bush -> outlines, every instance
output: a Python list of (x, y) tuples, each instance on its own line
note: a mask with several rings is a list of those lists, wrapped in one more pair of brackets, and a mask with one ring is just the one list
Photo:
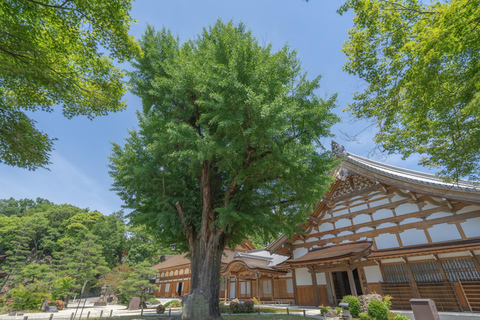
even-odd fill
[(342, 302), (347, 303), (349, 303), (349, 307), (348, 308), (352, 316), (352, 317), (357, 318), (359, 315), (361, 306), (360, 302), (358, 298), (354, 296), (349, 295), (344, 297), (343, 296)]
[(59, 310), (63, 310), (64, 306), (64, 302), (60, 300), (57, 300), (53, 301), (48, 301), (47, 305), (50, 306), (54, 306)]
[(52, 297), (45, 290), (44, 292), (41, 287), (36, 285), (26, 288), (21, 285), (16, 289), (10, 290), (10, 295), (12, 299), (12, 309), (17, 311), (28, 310), (39, 310), (44, 300), (48, 300)]
[(160, 304), (156, 307), (156, 313), (159, 314), (163, 314), (165, 311), (166, 307), (164, 305)]
[(255, 298), (253, 298), (252, 301), (253, 301), (255, 305), (260, 305), (259, 301)]
[(225, 302), (221, 301), (219, 303), (219, 307), (220, 313), (227, 313), (228, 311), (227, 307), (225, 306)]
[(395, 320), (412, 320), (406, 316), (402, 315), (396, 315), (394, 319)]
[(337, 315), (339, 315), (340, 316), (342, 312), (342, 308), (340, 307), (336, 307), (335, 310), (337, 311)]
[(170, 301), (166, 303), (165, 302), (165, 307), (168, 308), (175, 308), (182, 307), (181, 301), (179, 300), (174, 300)]
[(390, 301), (394, 298), (392, 296), (388, 295), (387, 295), (383, 297), (383, 301), (388, 310), (392, 309), (391, 308), (392, 302)]
[(369, 320), (371, 319), (368, 315), (367, 313), (359, 313), (358, 317), (359, 317), (360, 320)]
[(321, 308), (320, 311), (322, 315), (324, 315), (332, 308), (328, 306), (325, 307), (321, 306), (319, 307)]
[(377, 320), (388, 320), (388, 309), (382, 301), (374, 300), (373, 300), (369, 302), (368, 307), (368, 314), (370, 318), (373, 318)]
[(243, 308), (244, 312), (249, 313), (253, 313), (254, 311), (254, 301), (250, 300), (245, 300), (243, 304)]
[(230, 302), (230, 309), (232, 313), (239, 313), (243, 312), (243, 307), (238, 299), (235, 299)]

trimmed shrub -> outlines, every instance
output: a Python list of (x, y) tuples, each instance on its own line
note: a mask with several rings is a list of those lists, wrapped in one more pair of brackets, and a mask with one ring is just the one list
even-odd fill
[(358, 317), (359, 317), (360, 320), (371, 320), (371, 319), (368, 315), (367, 313), (359, 313)]
[(394, 319), (395, 320), (412, 320), (408, 317), (403, 315), (396, 315)]
[(226, 313), (228, 312), (228, 308), (226, 307), (225, 302), (221, 301), (219, 303), (219, 307), (220, 313)]
[(343, 297), (342, 302), (347, 303), (349, 303), (349, 307), (348, 308), (352, 316), (352, 317), (356, 318), (359, 316), (361, 305), (359, 300), (357, 297), (350, 295), (346, 295), (348, 296)]
[(252, 301), (253, 301), (255, 305), (260, 305), (259, 301), (255, 298), (253, 298)]
[(168, 308), (175, 308), (182, 307), (181, 301), (179, 300), (174, 300), (170, 301), (166, 303), (165, 302), (165, 307)]
[(44, 300), (51, 299), (51, 295), (46, 292), (42, 290), (41, 286), (30, 286), (27, 288), (21, 285), (16, 289), (10, 290), (10, 295), (12, 299), (12, 309), (17, 311), (30, 310), (39, 310)]
[(249, 313), (253, 313), (254, 311), (254, 301), (250, 300), (245, 300), (243, 303), (243, 308), (244, 312)]
[(388, 310), (392, 309), (391, 308), (392, 302), (390, 301), (394, 298), (392, 296), (388, 295), (384, 296), (383, 297), (383, 301)]
[(164, 305), (160, 304), (156, 307), (156, 313), (159, 314), (163, 314), (165, 311), (166, 307)]
[(232, 313), (239, 313), (243, 312), (243, 307), (238, 299), (235, 299), (230, 302), (230, 309)]
[(388, 320), (388, 313), (389, 313), (388, 309), (382, 301), (374, 300), (373, 300), (369, 302), (368, 307), (368, 314), (370, 318), (373, 318), (377, 320)]

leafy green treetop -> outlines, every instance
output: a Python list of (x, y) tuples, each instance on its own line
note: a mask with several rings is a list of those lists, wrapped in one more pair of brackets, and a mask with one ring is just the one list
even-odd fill
[[(100, 1), (96, 0), (73, 1), (69, 0), (5, 0), (0, 3), (0, 163), (34, 170), (49, 165), (49, 155), (52, 149), (53, 140), (35, 127), (35, 122), (25, 112), (43, 111), (52, 112), (55, 106), (63, 105), (63, 114), (68, 118), (79, 115), (84, 115), (90, 118), (125, 109), (125, 104), (120, 100), (125, 92), (125, 85), (122, 81), (124, 74), (112, 61), (128, 61), (140, 53), (138, 45), (128, 33), (132, 19), (129, 15), (131, 0)], [(108, 56), (102, 54), (103, 49), (109, 52)]]
[(209, 312), (212, 319), (221, 319), (218, 307), (220, 262), (225, 246), (237, 244), (250, 235), (263, 234), (276, 236), (279, 232), (292, 233), (296, 228), (297, 223), (305, 221), (306, 215), (332, 181), (327, 173), (336, 163), (321, 146), (320, 139), (329, 136), (329, 129), (339, 118), (330, 112), (335, 103), (335, 95), (325, 100), (316, 95), (320, 77), (310, 80), (302, 71), (296, 53), (286, 46), (274, 53), (270, 45), (261, 46), (244, 25), (219, 21), (195, 39), (182, 43), (167, 30), (156, 31), (149, 26), (140, 42), (145, 55), (134, 64), (135, 70), (132, 75), (133, 91), (143, 100), (143, 112), (138, 114), (140, 130), (131, 132), (124, 146), (114, 145), (111, 165), (114, 188), (133, 212), (130, 216), (132, 222), (145, 225), (167, 244), (175, 245), (177, 249), (190, 252), (192, 271), (191, 292), (205, 296), (209, 302)]
[(349, 32), (349, 40), (345, 42), (343, 50), (347, 57), (344, 69), (362, 79), (367, 85), (363, 91), (355, 93), (350, 109), (357, 117), (374, 119), (380, 127), (375, 139), (388, 153), (399, 152), (406, 158), (413, 153), (425, 155), (420, 162), (424, 166), (438, 167), (440, 175), (456, 180), (470, 175), (478, 177), (480, 157), (480, 9), (478, 1), (458, 0), (440, 1), (398, 0), (349, 0), (339, 9), (340, 14), (351, 9), (355, 11), (354, 26)]

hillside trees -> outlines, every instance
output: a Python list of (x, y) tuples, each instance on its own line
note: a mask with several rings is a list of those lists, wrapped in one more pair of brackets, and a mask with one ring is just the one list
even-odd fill
[(49, 285), (53, 296), (65, 298), (78, 291), (85, 280), (91, 280), (94, 284), (99, 277), (105, 274), (111, 269), (124, 263), (124, 257), (129, 256), (131, 250), (134, 261), (140, 263), (146, 260), (153, 262), (157, 259), (158, 247), (145, 251), (140, 257), (135, 250), (131, 249), (133, 241), (138, 244), (151, 243), (151, 239), (142, 234), (138, 241), (135, 231), (130, 231), (131, 227), (127, 225), (122, 213), (114, 213), (106, 217), (99, 212), (68, 205), (57, 205), (40, 198), (36, 201), (25, 199), (19, 200), (9, 199), (0, 201), (0, 253), (10, 255), (2, 266), (2, 270), (7, 271), (8, 276), (0, 282), (0, 294), (22, 285), (26, 288), (40, 288), (39, 283)]
[(132, 20), (129, 14), (131, 7), (131, 0), (100, 1), (96, 0), (73, 1), (53, 0), (6, 0), (0, 2), (0, 163), (33, 170), (48, 165), (53, 143), (53, 139), (35, 127), (35, 121), (30, 118), (29, 112), (41, 111), (50, 112), (58, 105), (62, 105), (63, 115), (69, 118), (80, 114), (92, 118), (125, 109), (125, 104), (121, 100), (126, 87), (122, 79), (124, 74), (113, 61), (124, 62), (140, 54), (139, 46), (128, 33)]
[[(134, 64), (135, 70), (132, 74), (133, 91), (143, 100), (143, 112), (138, 114), (140, 130), (130, 132), (124, 146), (114, 145), (111, 164), (114, 187), (129, 208), (133, 209), (130, 218), (133, 223), (146, 225), (157, 237), (183, 251), (189, 251), (191, 256), (191, 293), (209, 301), (209, 315), (202, 315), (196, 319), (221, 319), (218, 307), (220, 259), (225, 246), (237, 244), (250, 235), (263, 234), (276, 236), (280, 231), (291, 233), (298, 222), (306, 221), (306, 214), (331, 181), (326, 174), (334, 166), (334, 162), (320, 145), (320, 139), (329, 136), (330, 126), (338, 120), (331, 110), (335, 103), (335, 95), (325, 100), (316, 95), (320, 78), (309, 79), (302, 71), (296, 54), (286, 46), (274, 53), (271, 46), (261, 46), (244, 25), (219, 22), (205, 30), (195, 39), (182, 43), (167, 30), (156, 31), (148, 27), (140, 43), (145, 55)], [(192, 317), (184, 313), (184, 318)]]
[(358, 117), (372, 119), (378, 123), (379, 132), (374, 139), (389, 153), (400, 152), (405, 158), (415, 152), (424, 156), (420, 162), (422, 165), (439, 168), (439, 174), (452, 180), (470, 176), (477, 180), (479, 175), (480, 149), (480, 6), (478, 1), (456, 0), (426, 2), (417, 0), (349, 0), (338, 10), (342, 13), (351, 9), (355, 11), (354, 26), (349, 32), (349, 38), (342, 47), (348, 59), (344, 67), (346, 71), (359, 77), (366, 85), (365, 89), (355, 94), (350, 109)]

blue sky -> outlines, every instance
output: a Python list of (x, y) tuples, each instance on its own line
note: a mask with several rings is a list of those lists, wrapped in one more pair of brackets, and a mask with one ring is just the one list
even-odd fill
[[(341, 16), (335, 12), (342, 2), (338, 1), (312, 0), (308, 3), (301, 0), (177, 0), (173, 1), (155, 0), (137, 0), (133, 5), (131, 16), (138, 21), (131, 29), (131, 33), (139, 39), (148, 23), (158, 29), (165, 27), (176, 33), (183, 40), (195, 37), (203, 28), (213, 24), (218, 18), (244, 23), (262, 43), (271, 43), (276, 50), (286, 44), (296, 50), (304, 68), (312, 78), (319, 74), (323, 76), (319, 95), (338, 93), (338, 105), (336, 112), (342, 117), (342, 122), (334, 127), (335, 140), (346, 147), (347, 151), (366, 157), (374, 145), (371, 140), (375, 132), (367, 129), (358, 136), (358, 141), (348, 141), (340, 132), (355, 134), (367, 127), (368, 123), (361, 121), (353, 121), (351, 115), (342, 111), (352, 99), (352, 93), (362, 89), (362, 82), (341, 70), (346, 58), (340, 50), (348, 35), (348, 30), (352, 25), (352, 12)], [(45, 198), (56, 203), (67, 203), (108, 214), (121, 209), (122, 201), (110, 188), (112, 181), (108, 174), (108, 157), (111, 152), (111, 142), (122, 144), (128, 129), (135, 129), (137, 122), (135, 110), (141, 107), (141, 100), (129, 93), (125, 96), (128, 107), (125, 111), (96, 119), (76, 118), (69, 120), (62, 117), (61, 112), (32, 114), (39, 128), (53, 137), (57, 137), (51, 159), (50, 171), (39, 169), (33, 172), (0, 164), (0, 198)], [(427, 169), (417, 166), (418, 156), (412, 156), (404, 162), (398, 154), (377, 159), (401, 167), (423, 171)], [(330, 138), (325, 141), (325, 148), (330, 148)]]

